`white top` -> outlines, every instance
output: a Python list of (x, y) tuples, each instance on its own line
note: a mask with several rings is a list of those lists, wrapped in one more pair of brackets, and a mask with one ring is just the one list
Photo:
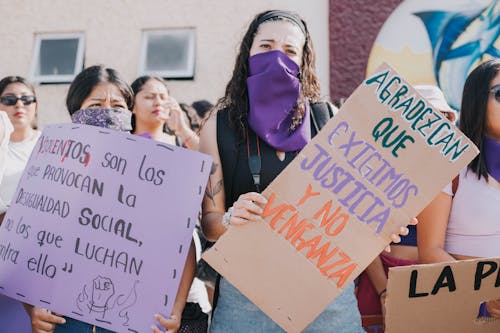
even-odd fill
[(7, 152), (8, 150), (8, 145), (11, 133), (15, 130), (14, 129), (5, 111), (0, 111), (0, 128), (2, 129), (3, 135), (0, 139), (0, 183), (5, 169)]
[[(500, 190), (487, 183), (483, 176), (479, 181), (474, 172), (465, 168), (460, 173), (458, 187), (453, 200), (446, 233), (445, 245), (445, 249), (448, 253), (462, 255), (480, 257), (500, 257)], [(452, 196), (452, 184), (450, 182), (443, 191)]]
[(35, 135), (31, 138), (27, 140), (19, 142), (13, 142), (9, 141), (6, 148), (1, 148), (0, 153), (3, 157), (3, 162), (0, 168), (0, 214), (5, 212), (9, 206), (17, 188), (18, 183), (25, 168), (32, 151), (37, 142), (37, 141), (41, 134), (39, 131), (35, 131)]

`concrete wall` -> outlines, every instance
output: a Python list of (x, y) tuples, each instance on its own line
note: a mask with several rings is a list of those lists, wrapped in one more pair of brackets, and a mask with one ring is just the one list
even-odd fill
[(348, 97), (364, 78), (370, 50), (380, 29), (385, 21), (402, 0), (330, 0), (329, 14), (330, 24), (330, 95), (333, 101)]
[[(117, 69), (127, 80), (132, 81), (138, 74), (142, 30), (149, 29), (196, 27), (196, 60), (195, 79), (187, 81), (169, 81), (172, 95), (180, 101), (190, 103), (195, 100), (204, 98), (214, 102), (222, 95), (233, 68), (238, 44), (254, 14), (267, 9), (288, 9), (296, 11), (308, 22), (318, 54), (318, 71), (325, 96), (329, 91), (328, 0), (269, 0), (247, 1), (221, 0), (75, 0), (0, 0), (0, 10), (4, 13), (0, 22), (0, 38), (2, 45), (0, 56), (0, 77), (8, 75), (20, 75), (29, 78), (36, 33), (85, 32), (85, 66), (101, 64)], [(69, 84), (36, 85), (39, 102), (39, 125), (69, 120), (64, 101)]]

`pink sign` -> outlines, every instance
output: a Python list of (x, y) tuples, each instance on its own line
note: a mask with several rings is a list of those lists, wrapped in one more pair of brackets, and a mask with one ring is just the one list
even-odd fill
[(212, 160), (205, 155), (140, 137), (90, 126), (68, 124), (47, 127), (35, 147), (0, 230), (0, 293), (27, 303), (37, 305), (79, 320), (119, 332), (146, 332), (155, 322), (153, 315), (159, 313), (170, 315), (186, 259)]

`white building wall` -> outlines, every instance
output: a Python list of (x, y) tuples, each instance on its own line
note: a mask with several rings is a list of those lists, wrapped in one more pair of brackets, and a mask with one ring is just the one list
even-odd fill
[[(207, 99), (214, 103), (223, 93), (232, 71), (239, 43), (251, 19), (259, 12), (269, 9), (287, 9), (297, 11), (308, 23), (317, 55), (317, 68), (323, 94), (327, 96), (329, 89), (328, 0), (119, 0), (0, 0), (0, 39), (2, 47), (0, 53), (0, 77), (11, 75), (20, 75), (29, 79), (36, 33), (52, 33), (85, 32), (85, 66), (101, 64), (117, 69), (130, 82), (138, 76), (141, 39), (143, 29), (161, 29), (191, 27), (196, 27), (196, 63), (194, 80), (179, 81), (174, 79), (168, 82), (172, 94), (178, 101), (190, 103), (198, 99)], [(44, 84), (36, 86), (39, 103), (39, 125), (69, 121), (65, 106), (65, 96), (70, 84)]]

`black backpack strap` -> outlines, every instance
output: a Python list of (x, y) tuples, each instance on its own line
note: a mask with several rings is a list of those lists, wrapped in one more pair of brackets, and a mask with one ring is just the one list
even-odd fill
[(311, 114), (312, 122), (313, 136), (319, 132), (334, 115), (333, 105), (332, 107), (329, 102), (319, 102), (311, 104)]
[(260, 183), (261, 175), (261, 156), (259, 143), (259, 139), (252, 129), (247, 129), (246, 134), (247, 147), (248, 159), (248, 164), (250, 172), (251, 172), (255, 187), (256, 192), (258, 193), (262, 192), (260, 190), (261, 181)]
[[(229, 117), (229, 113), (222, 110), (217, 113), (217, 142), (221, 164), (225, 165), (222, 169), (223, 171), (223, 175), (225, 194), (225, 202), (226, 208), (231, 207), (232, 189), (232, 185), (234, 174), (238, 160), (238, 147), (236, 143), (236, 138), (235, 131), (230, 126)], [(212, 316), (213, 314), (218, 300), (221, 275), (217, 274), (215, 285), (215, 289), (212, 310)]]
[(226, 202), (226, 209), (232, 205), (231, 198), (233, 197), (232, 188), (234, 175), (238, 161), (239, 154), (238, 153), (238, 145), (235, 130), (230, 127), (229, 118), (229, 112), (219, 111), (217, 114), (217, 142), (221, 164), (225, 166), (222, 168)]

